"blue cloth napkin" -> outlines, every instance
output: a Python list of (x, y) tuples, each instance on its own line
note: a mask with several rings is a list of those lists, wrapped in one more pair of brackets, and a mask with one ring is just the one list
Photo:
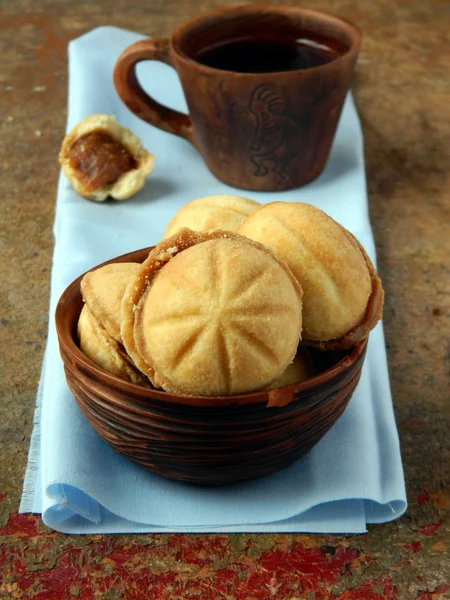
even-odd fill
[[(254, 481), (215, 488), (202, 488), (165, 479), (152, 474), (114, 453), (86, 422), (66, 384), (57, 344), (53, 318), (56, 302), (66, 286), (86, 269), (117, 255), (158, 242), (174, 212), (191, 199), (219, 193), (243, 193), (218, 182), (206, 168), (196, 151), (187, 142), (142, 122), (127, 110), (116, 94), (112, 82), (112, 68), (122, 50), (143, 36), (111, 27), (99, 27), (69, 44), (69, 75), (68, 130), (91, 113), (115, 114), (119, 123), (133, 130), (156, 157), (155, 168), (142, 192), (126, 202), (93, 203), (78, 196), (62, 175), (59, 182), (54, 232), (55, 246), (51, 281), (50, 326), (20, 511), (39, 512), (49, 528), (71, 533), (144, 532), (330, 532), (357, 533), (366, 531), (366, 524), (396, 519), (406, 508), (404, 481), (389, 384), (382, 324), (372, 332), (360, 383), (345, 413), (309, 455), (283, 471)], [(320, 179), (300, 189), (277, 194), (255, 193), (245, 194), (263, 203), (275, 200), (304, 201), (320, 207), (354, 233), (375, 262), (375, 251), (368, 215), (361, 129), (351, 95), (348, 96), (328, 164)], [(177, 109), (188, 112), (176, 73), (167, 66), (155, 62), (138, 65), (138, 76), (155, 98)]]

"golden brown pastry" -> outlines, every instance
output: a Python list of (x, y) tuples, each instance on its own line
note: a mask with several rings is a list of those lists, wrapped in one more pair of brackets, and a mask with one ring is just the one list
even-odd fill
[(86, 118), (73, 128), (71, 132), (64, 138), (59, 158), (64, 173), (79, 194), (92, 200), (103, 201), (109, 197), (119, 200), (127, 199), (143, 188), (146, 178), (153, 170), (154, 156), (144, 149), (138, 137), (130, 131), (118, 124), (113, 116), (95, 114)]
[(129, 282), (137, 273), (141, 265), (137, 263), (114, 263), (100, 267), (87, 273), (83, 278), (81, 284), (81, 290), (83, 298), (91, 312), (105, 329), (109, 336), (119, 343), (122, 343), (120, 328), (120, 317), (121, 303), (124, 292)]
[(215, 195), (193, 200), (182, 207), (175, 215), (169, 223), (164, 234), (164, 238), (169, 237), (177, 232), (181, 228), (185, 227), (195, 231), (205, 231), (217, 229), (235, 231), (242, 224), (245, 219), (253, 213), (260, 207), (259, 203), (248, 198), (230, 195)]
[(296, 383), (300, 383), (314, 376), (316, 371), (315, 368), (314, 363), (308, 350), (302, 346), (299, 346), (296, 357), (295, 357), (293, 362), (289, 365), (282, 375), (269, 385), (267, 389), (273, 389), (289, 385)]
[(121, 330), (125, 348), (139, 369), (147, 375), (155, 386), (171, 392), (192, 395), (231, 395), (262, 389), (282, 374), (294, 358), (301, 334), (302, 320), (301, 300), (302, 290), (289, 268), (264, 246), (231, 232), (220, 231), (199, 233), (184, 228), (175, 235), (157, 245), (127, 288), (122, 301)]
[(84, 305), (79, 318), (77, 330), (80, 348), (83, 353), (94, 363), (105, 371), (122, 379), (127, 380), (140, 385), (148, 386), (148, 380), (134, 368), (123, 349), (109, 336), (94, 316), (89, 310), (88, 306)]
[(238, 230), (241, 234), (265, 244), (288, 264), (304, 291), (303, 304), (303, 338), (305, 342), (323, 349), (351, 347), (365, 338), (381, 317), (383, 298), (383, 289), (370, 260), (356, 239), (344, 228), (318, 208), (305, 203), (275, 202), (263, 206), (246, 220)]

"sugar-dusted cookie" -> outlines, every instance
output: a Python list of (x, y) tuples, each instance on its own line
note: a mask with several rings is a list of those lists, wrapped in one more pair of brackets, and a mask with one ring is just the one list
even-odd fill
[(83, 298), (92, 313), (107, 332), (116, 342), (122, 343), (120, 328), (120, 319), (121, 303), (124, 292), (128, 284), (137, 273), (141, 265), (137, 263), (123, 262), (125, 263), (113, 263), (100, 267), (85, 274), (81, 282), (81, 290)]
[(302, 290), (289, 268), (264, 246), (232, 232), (220, 231), (199, 233), (184, 229), (156, 246), (126, 289), (122, 302), (121, 329), (124, 346), (136, 365), (149, 377), (154, 385), (175, 393), (218, 396), (245, 393), (264, 388), (280, 376), (293, 360), (301, 337), (302, 321)]
[(170, 237), (180, 229), (185, 227), (195, 231), (205, 231), (217, 229), (235, 231), (247, 217), (254, 213), (261, 205), (257, 202), (245, 197), (224, 194), (205, 197), (194, 200), (186, 204), (180, 209), (177, 212), (169, 223), (164, 234), (164, 238)]
[(240, 226), (239, 233), (267, 245), (277, 256), (288, 264), (303, 289), (303, 340), (322, 349), (348, 348), (365, 339), (381, 317), (383, 301), (383, 289), (369, 258), (356, 239), (345, 229), (325, 213), (312, 205), (292, 202), (274, 202), (261, 207)]
[(122, 379), (130, 381), (136, 384), (148, 386), (149, 384), (148, 380), (134, 367), (124, 351), (107, 333), (94, 316), (89, 310), (88, 306), (84, 305), (78, 321), (77, 331), (80, 348), (83, 353), (94, 363), (105, 371)]

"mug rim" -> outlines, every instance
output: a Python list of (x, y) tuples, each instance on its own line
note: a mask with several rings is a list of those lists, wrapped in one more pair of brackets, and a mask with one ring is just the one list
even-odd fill
[[(191, 18), (177, 26), (170, 37), (171, 49), (176, 58), (191, 65), (195, 65), (198, 69), (206, 73), (216, 74), (221, 73), (241, 77), (257, 78), (263, 76), (277, 77), (289, 74), (308, 73), (323, 71), (340, 62), (347, 57), (360, 51), (362, 40), (362, 33), (359, 27), (345, 18), (325, 11), (282, 4), (270, 5), (253, 3), (244, 5), (224, 8), (207, 11)], [(214, 17), (225, 17), (234, 13), (241, 14), (257, 12), (262, 12), (278, 14), (300, 14), (313, 17), (323, 22), (333, 23), (338, 26), (340, 30), (348, 34), (351, 41), (347, 50), (329, 62), (306, 69), (294, 69), (287, 71), (274, 71), (258, 73), (248, 72), (240, 72), (208, 66), (189, 56), (181, 47), (181, 38), (188, 28)]]

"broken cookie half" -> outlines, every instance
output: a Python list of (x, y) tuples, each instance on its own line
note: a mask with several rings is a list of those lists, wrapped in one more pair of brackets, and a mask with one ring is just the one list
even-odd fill
[(78, 193), (84, 197), (97, 201), (103, 201), (110, 197), (117, 200), (123, 200), (129, 198), (143, 188), (146, 178), (153, 170), (154, 156), (145, 149), (138, 137), (129, 130), (118, 124), (113, 116), (95, 114), (86, 118), (73, 128), (64, 139), (60, 153), (59, 160), (64, 173)]

